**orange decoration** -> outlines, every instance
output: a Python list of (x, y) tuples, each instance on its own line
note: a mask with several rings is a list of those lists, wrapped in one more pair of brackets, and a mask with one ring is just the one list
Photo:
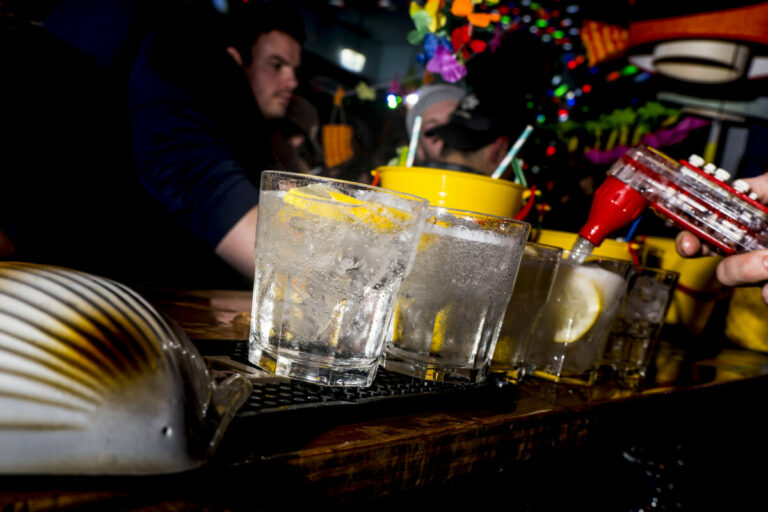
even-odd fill
[(338, 107), (342, 105), (342, 102), (345, 95), (345, 93), (344, 89), (340, 86), (338, 86), (333, 98), (333, 102), (334, 106)]
[(621, 27), (600, 22), (584, 20), (580, 34), (587, 53), (587, 58), (589, 66), (593, 66), (601, 62), (623, 55), (626, 51), (628, 45), (629, 31)]
[(451, 7), (451, 12), (454, 16), (461, 17), (466, 17), (473, 12), (474, 9), (472, 0), (454, 0), (454, 1)]
[(629, 24), (629, 48), (652, 42), (680, 39), (711, 39), (750, 42), (768, 45), (768, 1), (748, 6), (690, 15), (643, 21)]
[(475, 13), (472, 0), (454, 0), (454, 1), (451, 7), (451, 12), (454, 16), (467, 18), (468, 22), (472, 25), (483, 28), (487, 27), (492, 22), (498, 22), (500, 19), (500, 13)]
[(498, 22), (500, 19), (500, 14), (496, 13), (472, 13), (467, 16), (468, 21), (473, 25), (482, 28), (488, 27), (491, 22)]
[(329, 124), (322, 127), (322, 140), (326, 166), (331, 168), (341, 164), (349, 160), (355, 155), (352, 146), (352, 126), (344, 124)]

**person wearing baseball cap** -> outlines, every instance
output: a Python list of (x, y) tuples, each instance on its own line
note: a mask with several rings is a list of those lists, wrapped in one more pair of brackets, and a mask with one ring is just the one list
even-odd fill
[(438, 138), (425, 136), (425, 132), (435, 127), (446, 123), (462, 98), (466, 94), (465, 90), (458, 86), (447, 84), (433, 84), (423, 86), (415, 92), (419, 96), (416, 102), (408, 111), (406, 115), (406, 127), (409, 140), (413, 130), (416, 117), (422, 116), (421, 133), (419, 137), (415, 159), (417, 163), (434, 160), (439, 157), (443, 142)]
[(439, 139), (442, 143), (440, 154), (424, 164), (426, 166), (486, 175), (490, 176), (505, 156), (509, 148), (510, 140), (506, 129), (507, 123), (497, 118), (491, 106), (483, 102), (474, 94), (467, 94), (463, 98), (446, 123), (427, 130), (425, 136)]

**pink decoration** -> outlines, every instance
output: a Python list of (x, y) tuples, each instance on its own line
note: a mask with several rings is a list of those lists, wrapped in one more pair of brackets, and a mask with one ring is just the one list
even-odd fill
[(493, 54), (501, 45), (502, 39), (504, 32), (503, 28), (500, 25), (496, 25), (493, 36), (489, 43), (489, 48)]
[(708, 120), (689, 116), (685, 116), (681, 121), (671, 128), (660, 131), (654, 134), (647, 134), (642, 138), (642, 142), (652, 147), (670, 146), (678, 143), (682, 141), (688, 136), (689, 132), (708, 125), (712, 122)]
[(395, 76), (391, 82), (389, 86), (388, 91), (394, 94), (400, 94), (401, 92), (401, 85), (399, 81), (399, 77)]
[(426, 70), (432, 73), (440, 74), (445, 81), (451, 83), (459, 82), (467, 73), (466, 67), (460, 64), (452, 54), (445, 48), (441, 46), (436, 49), (434, 57), (427, 63)]

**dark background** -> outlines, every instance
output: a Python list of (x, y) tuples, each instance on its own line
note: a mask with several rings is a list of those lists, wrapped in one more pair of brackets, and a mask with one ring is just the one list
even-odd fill
[[(247, 286), (238, 280), (207, 281), (197, 267), (189, 267), (157, 249), (168, 243), (189, 244), (189, 239), (167, 240), (172, 232), (155, 205), (144, 194), (133, 177), (126, 103), (126, 79), (132, 55), (141, 34), (142, 24), (124, 25), (119, 18), (97, 18), (99, 28), (90, 41), (72, 25), (60, 21), (57, 30), (99, 49), (95, 55), (74, 47), (52, 33), (54, 24), (42, 25), (60, 7), (61, 0), (0, 0), (0, 229), (18, 243), (16, 257), (77, 267), (135, 282), (185, 284), (193, 274), (199, 286)], [(544, 193), (540, 199), (550, 210), (525, 220), (547, 228), (576, 232), (586, 219), (593, 189), (603, 180), (608, 166), (592, 164), (580, 152), (570, 153), (559, 133), (557, 114), (565, 106), (552, 97), (552, 77), (557, 75), (573, 89), (588, 83), (593, 89), (568, 110), (570, 122), (583, 123), (619, 108), (637, 108), (666, 90), (705, 97), (751, 99), (759, 96), (763, 83), (742, 82), (721, 87), (676, 83), (654, 75), (638, 81), (639, 73), (611, 81), (605, 77), (628, 66), (624, 58), (568, 69), (566, 57), (585, 53), (577, 37), (572, 37), (573, 49), (569, 52), (523, 29), (506, 33), (499, 50), (476, 55), (467, 61), (466, 86), (493, 103), (495, 111), (510, 125), (510, 133), (519, 133), (528, 122), (537, 127), (519, 155), (525, 162), (528, 181)], [(395, 157), (397, 148), (406, 145), (405, 108), (389, 109), (384, 100), (392, 82), (399, 85), (402, 96), (420, 84), (424, 66), (413, 60), (419, 49), (404, 41), (413, 24), (408, 14), (409, 1), (352, 0), (344, 2), (301, 0), (295, 2), (307, 21), (308, 38), (304, 48), (299, 93), (316, 105), (321, 124), (331, 121), (332, 93), (338, 85), (351, 92), (362, 81), (377, 87), (377, 100), (363, 101), (351, 94), (343, 103), (347, 121), (353, 126), (355, 157), (343, 166), (341, 178), (370, 180), (370, 171)], [(549, 12), (573, 4), (581, 8), (572, 17), (575, 25), (588, 18), (626, 26), (630, 20), (701, 10), (694, 2), (675, 2), (673, 7), (657, 2), (562, 2), (551, 0), (537, 4)], [(757, 117), (738, 122), (723, 121), (723, 134), (732, 127), (749, 129), (749, 145), (734, 175), (745, 176), (761, 173), (766, 162), (765, 121)], [(361, 74), (348, 72), (336, 65), (331, 42), (368, 48), (370, 63)], [(662, 149), (675, 159), (703, 152), (710, 131), (703, 127), (678, 144)], [(148, 20), (163, 13), (174, 1), (112, 0), (119, 5), (140, 8)], [(644, 217), (639, 232), (667, 235), (676, 233), (650, 214)], [(158, 269), (170, 266), (178, 270), (176, 278)], [(210, 266), (222, 266), (212, 257)]]

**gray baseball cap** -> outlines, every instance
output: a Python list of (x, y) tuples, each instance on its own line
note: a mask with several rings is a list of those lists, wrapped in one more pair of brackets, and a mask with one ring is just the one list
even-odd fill
[(419, 88), (416, 92), (418, 96), (417, 102), (406, 112), (406, 126), (408, 137), (410, 138), (416, 116), (422, 116), (426, 109), (432, 105), (441, 101), (450, 100), (454, 100), (458, 102), (465, 96), (466, 92), (465, 90), (457, 86), (446, 84), (436, 84), (432, 85), (426, 85)]
[(498, 137), (504, 134), (502, 121), (496, 117), (498, 113), (487, 102), (483, 102), (474, 94), (469, 94), (464, 97), (451, 115), (449, 120), (446, 124), (434, 127), (424, 133), (428, 136), (436, 136), (442, 139), (447, 147), (463, 151), (474, 151), (492, 142)]

